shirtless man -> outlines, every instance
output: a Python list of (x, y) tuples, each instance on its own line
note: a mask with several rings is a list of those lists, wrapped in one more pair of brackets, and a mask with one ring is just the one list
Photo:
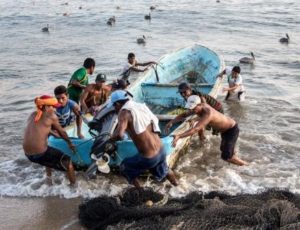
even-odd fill
[[(201, 98), (204, 98), (206, 102), (206, 103), (219, 112), (223, 114), (224, 114), (224, 112), (223, 107), (221, 103), (211, 96), (207, 94), (204, 94), (199, 91), (197, 91), (193, 90), (191, 86), (186, 82), (183, 82), (178, 85), (178, 91), (185, 101), (187, 101), (188, 97), (192, 95), (197, 95)], [(200, 142), (206, 140), (204, 133), (204, 129), (202, 130), (200, 130), (198, 134), (199, 136)], [(214, 135), (218, 135), (218, 133), (216, 130), (212, 129), (213, 136)], [(209, 130), (212, 128), (208, 126), (205, 128)]]
[(184, 113), (179, 115), (168, 123), (166, 126), (166, 132), (168, 132), (170, 128), (173, 124), (183, 120), (187, 117), (193, 115), (197, 115), (196, 125), (190, 129), (180, 134), (174, 135), (173, 146), (176, 146), (177, 141), (181, 138), (187, 137), (192, 135), (198, 132), (202, 129), (207, 125), (210, 125), (213, 129), (218, 130), (221, 134), (221, 140), (222, 138), (220, 149), (223, 153), (221, 155), (222, 159), (229, 162), (240, 166), (247, 165), (247, 163), (236, 156), (235, 147), (236, 142), (238, 138), (239, 132), (238, 124), (232, 119), (222, 114), (214, 109), (206, 103), (201, 103), (200, 97), (196, 95), (193, 95), (188, 98), (185, 108), (190, 109)]
[(87, 113), (89, 112), (92, 114), (96, 111), (98, 107), (106, 102), (108, 98), (110, 92), (107, 88), (105, 84), (106, 80), (106, 75), (101, 73), (99, 74), (98, 74), (95, 80), (95, 83), (91, 84), (90, 84), (84, 89), (83, 93), (80, 98), (80, 101), (83, 113)]
[(37, 108), (37, 111), (31, 114), (28, 120), (27, 126), (25, 130), (23, 142), (23, 147), (25, 154), (30, 161), (46, 166), (46, 173), (49, 178), (51, 178), (51, 168), (53, 168), (62, 171), (67, 171), (67, 176), (71, 184), (74, 184), (76, 182), (74, 168), (72, 162), (69, 157), (65, 155), (59, 150), (55, 148), (48, 146), (48, 136), (51, 131), (51, 128), (57, 131), (60, 136), (67, 142), (70, 149), (75, 151), (75, 147), (72, 143), (68, 137), (66, 133), (59, 123), (58, 118), (55, 113), (55, 108), (60, 106), (56, 98), (46, 95), (44, 95), (35, 99), (35, 103)]
[(135, 144), (139, 152), (139, 154), (129, 158), (124, 159), (120, 167), (121, 173), (125, 176), (129, 183), (139, 188), (141, 186), (137, 178), (141, 174), (146, 170), (149, 170), (152, 175), (159, 181), (166, 178), (176, 187), (177, 183), (175, 177), (172, 171), (168, 169), (166, 158), (166, 153), (162, 145), (160, 138), (158, 134), (160, 131), (157, 118), (149, 109), (145, 104), (137, 103), (131, 100), (127, 92), (122, 90), (117, 90), (111, 94), (111, 103), (118, 114), (118, 126), (111, 139), (113, 142), (124, 138), (125, 133), (126, 131)]

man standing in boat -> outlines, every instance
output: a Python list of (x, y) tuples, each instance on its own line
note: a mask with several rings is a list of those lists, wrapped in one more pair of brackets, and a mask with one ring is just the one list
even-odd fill
[[(122, 75), (121, 73), (122, 79), (128, 80), (129, 76), (131, 72), (131, 71), (136, 72), (146, 72), (144, 71), (148, 70), (148, 66), (153, 64), (157, 64), (156, 62), (152, 61), (144, 63), (139, 63), (135, 58), (135, 54), (133, 53), (129, 53), (128, 56), (128, 61), (124, 67), (123, 70)], [(137, 68), (140, 66), (146, 66), (146, 68), (142, 69)]]
[(184, 138), (192, 135), (198, 132), (206, 126), (209, 125), (214, 129), (220, 131), (222, 139), (220, 149), (223, 153), (221, 155), (222, 159), (229, 162), (240, 166), (247, 165), (247, 163), (236, 156), (235, 145), (239, 135), (239, 128), (237, 123), (232, 119), (224, 115), (217, 111), (206, 103), (201, 101), (200, 97), (196, 95), (193, 95), (189, 97), (185, 106), (189, 110), (183, 114), (179, 115), (168, 123), (166, 127), (166, 132), (168, 132), (170, 127), (174, 124), (185, 119), (187, 117), (193, 115), (197, 115), (196, 123), (194, 127), (180, 134), (174, 135), (173, 146), (176, 146), (177, 141), (181, 138)]
[(49, 178), (51, 178), (51, 168), (56, 169), (62, 171), (67, 171), (67, 176), (71, 184), (74, 184), (76, 182), (74, 168), (72, 162), (68, 156), (63, 154), (61, 151), (55, 148), (48, 146), (48, 137), (52, 129), (56, 130), (61, 137), (66, 141), (69, 147), (73, 151), (75, 151), (75, 147), (60, 124), (58, 118), (55, 113), (55, 108), (60, 106), (56, 98), (46, 95), (44, 95), (35, 99), (35, 103), (37, 108), (37, 111), (31, 114), (28, 120), (24, 135), (23, 143), (23, 147), (25, 154), (30, 161), (37, 163), (41, 165), (46, 166), (46, 173)]
[(68, 90), (69, 98), (79, 104), (80, 96), (84, 88), (88, 85), (88, 81), (89, 77), (88, 75), (92, 75), (94, 71), (95, 67), (95, 63), (94, 59), (90, 58), (87, 58), (84, 62), (83, 67), (74, 72), (69, 82), (68, 86)]
[[(205, 99), (206, 103), (219, 112), (223, 114), (224, 114), (224, 112), (223, 107), (221, 103), (211, 96), (207, 94), (204, 94), (200, 92), (193, 90), (189, 84), (185, 82), (181, 82), (178, 87), (178, 91), (185, 101), (187, 101), (188, 97), (192, 95), (198, 95), (201, 99), (201, 97)], [(205, 139), (204, 132), (204, 128), (203, 130), (200, 130), (198, 134), (199, 136), (200, 141), (206, 140)], [(212, 130), (213, 135), (218, 135), (218, 131), (217, 131), (213, 129)], [(209, 129), (211, 128), (209, 127), (208, 127)]]
[(111, 103), (118, 114), (118, 126), (111, 139), (113, 141), (121, 140), (125, 137), (125, 132), (127, 132), (139, 151), (139, 154), (129, 158), (124, 159), (120, 167), (121, 173), (125, 176), (129, 183), (137, 187), (142, 187), (137, 179), (144, 171), (149, 170), (156, 180), (160, 181), (166, 177), (175, 187), (177, 183), (173, 172), (168, 168), (166, 160), (166, 153), (160, 139), (159, 135), (160, 131), (158, 123), (158, 119), (145, 104), (138, 103), (131, 100), (127, 92), (122, 90), (117, 90), (111, 94)]

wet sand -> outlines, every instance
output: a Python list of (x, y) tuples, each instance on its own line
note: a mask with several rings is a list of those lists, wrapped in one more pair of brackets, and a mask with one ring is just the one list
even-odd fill
[(85, 229), (78, 223), (78, 205), (82, 202), (82, 198), (71, 199), (67, 199), (56, 197), (34, 198), (20, 198), (0, 197), (0, 229), (20, 229), (24, 230), (26, 229), (30, 230), (37, 229)]

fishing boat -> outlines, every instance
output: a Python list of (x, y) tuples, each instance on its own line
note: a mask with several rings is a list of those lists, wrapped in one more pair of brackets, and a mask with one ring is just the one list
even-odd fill
[[(178, 84), (184, 81), (189, 83), (193, 89), (212, 96), (216, 97), (222, 80), (216, 76), (225, 68), (222, 58), (218, 54), (206, 47), (197, 44), (177, 50), (162, 57), (156, 65), (133, 82), (128, 89), (136, 102), (146, 103), (157, 116), (162, 133), (160, 137), (167, 153), (167, 161), (170, 168), (174, 167), (176, 162), (180, 155), (184, 153), (189, 143), (190, 137), (183, 138), (178, 141), (176, 147), (172, 147), (173, 135), (184, 131), (190, 128), (190, 122), (186, 121), (173, 126), (169, 134), (164, 134), (163, 131), (167, 122), (175, 117), (174, 112), (180, 108), (184, 107), (185, 102), (177, 91)], [(113, 107), (109, 107), (107, 103), (95, 117), (86, 117), (90, 121), (83, 125), (82, 132), (86, 139), (80, 139), (76, 138), (76, 126), (70, 126), (66, 130), (76, 148), (76, 152), (72, 152), (68, 147), (67, 143), (61, 139), (53, 137), (49, 137), (49, 145), (59, 149), (69, 156), (77, 167), (85, 169), (86, 175), (89, 177), (96, 175), (97, 171), (105, 173), (117, 170), (123, 159), (136, 155), (138, 151), (131, 139), (129, 138), (113, 143), (109, 140), (117, 125), (118, 121), (117, 115)]]

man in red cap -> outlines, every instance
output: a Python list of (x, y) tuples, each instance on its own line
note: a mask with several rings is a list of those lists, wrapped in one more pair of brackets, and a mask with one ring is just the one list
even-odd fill
[(63, 154), (61, 151), (55, 148), (48, 146), (48, 137), (52, 129), (56, 130), (59, 134), (68, 144), (71, 150), (75, 151), (75, 147), (72, 143), (64, 130), (59, 123), (58, 118), (55, 113), (55, 108), (60, 106), (56, 98), (46, 95), (36, 98), (35, 101), (37, 111), (32, 113), (29, 118), (27, 122), (27, 126), (25, 129), (23, 143), (23, 147), (25, 154), (30, 161), (46, 166), (46, 172), (48, 177), (51, 178), (51, 168), (53, 168), (62, 171), (67, 171), (67, 176), (71, 184), (74, 184), (76, 182), (74, 168), (72, 162), (68, 156)]

